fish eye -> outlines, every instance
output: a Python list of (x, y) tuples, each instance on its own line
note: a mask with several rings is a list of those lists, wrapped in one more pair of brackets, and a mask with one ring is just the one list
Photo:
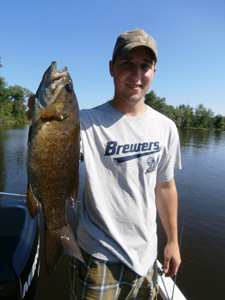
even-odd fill
[(71, 83), (67, 83), (65, 86), (65, 89), (70, 93), (72, 93), (73, 89), (73, 87)]

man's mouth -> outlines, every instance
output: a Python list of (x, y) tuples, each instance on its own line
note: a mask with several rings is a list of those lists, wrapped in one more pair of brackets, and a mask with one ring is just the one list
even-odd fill
[(140, 84), (127, 84), (127, 86), (133, 89), (137, 89), (142, 87), (142, 85)]

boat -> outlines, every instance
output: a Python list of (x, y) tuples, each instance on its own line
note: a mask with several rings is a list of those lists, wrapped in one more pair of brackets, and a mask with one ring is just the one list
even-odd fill
[(40, 245), (39, 222), (39, 218), (38, 216), (33, 219), (30, 217), (26, 207), (26, 195), (22, 195), (5, 193), (0, 193), (0, 299), (8, 300), (35, 299), (37, 293), (40, 265)]
[[(0, 299), (8, 300), (35, 299), (37, 294), (40, 266), (41, 261), (40, 256), (40, 229), (39, 231), (40, 222), (38, 216), (32, 219), (30, 217), (26, 207), (26, 195), (3, 193), (0, 192)], [(178, 287), (171, 278), (164, 276), (162, 272), (162, 266), (161, 264), (157, 259), (159, 284), (159, 294), (162, 300), (187, 300)]]

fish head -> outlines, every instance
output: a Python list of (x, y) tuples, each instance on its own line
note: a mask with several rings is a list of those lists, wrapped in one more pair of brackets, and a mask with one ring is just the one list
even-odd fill
[(53, 118), (57, 119), (62, 120), (68, 116), (73, 108), (73, 101), (77, 106), (76, 96), (74, 92), (72, 80), (69, 74), (67, 67), (57, 71), (57, 65), (55, 61), (53, 61), (50, 66), (45, 72), (42, 79), (35, 96), (35, 102), (32, 108), (32, 122), (34, 122), (41, 118), (44, 119), (49, 119)]

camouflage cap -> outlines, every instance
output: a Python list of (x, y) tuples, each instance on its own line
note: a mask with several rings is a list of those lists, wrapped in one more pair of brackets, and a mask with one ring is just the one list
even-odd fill
[(157, 61), (157, 45), (154, 39), (143, 30), (141, 29), (136, 29), (132, 31), (127, 31), (119, 35), (116, 42), (113, 53), (112, 60), (113, 60), (113, 62), (117, 55), (122, 59), (123, 58), (127, 55), (129, 51), (136, 47), (143, 46), (149, 48), (154, 56), (155, 60), (156, 63)]

